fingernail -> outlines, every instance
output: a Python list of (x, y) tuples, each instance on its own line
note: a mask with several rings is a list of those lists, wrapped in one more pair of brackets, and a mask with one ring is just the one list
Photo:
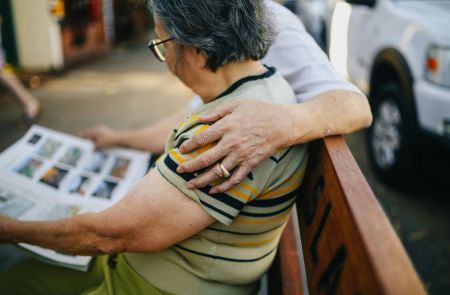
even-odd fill
[(188, 182), (187, 184), (187, 188), (190, 189), (194, 189), (194, 184)]
[(213, 188), (209, 191), (209, 194), (216, 194), (217, 193), (217, 189)]
[(184, 171), (184, 169), (183, 168), (179, 166), (177, 169), (178, 174), (179, 173), (183, 173)]

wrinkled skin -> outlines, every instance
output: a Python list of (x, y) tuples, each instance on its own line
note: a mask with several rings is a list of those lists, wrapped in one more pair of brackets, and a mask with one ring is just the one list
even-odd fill
[(211, 193), (223, 192), (233, 187), (242, 181), (255, 167), (275, 153), (281, 148), (289, 145), (289, 136), (288, 131), (293, 125), (293, 121), (287, 110), (287, 105), (277, 105), (249, 100), (238, 100), (220, 106), (200, 118), (205, 123), (215, 123), (209, 128), (184, 143), (180, 148), (181, 153), (187, 153), (213, 142), (218, 142), (217, 145), (191, 161), (181, 164), (178, 172), (194, 172), (205, 167), (211, 167), (208, 171), (187, 183), (190, 189), (206, 186), (216, 180), (224, 178), (218, 161), (229, 171), (233, 173), (230, 178), (212, 189)]

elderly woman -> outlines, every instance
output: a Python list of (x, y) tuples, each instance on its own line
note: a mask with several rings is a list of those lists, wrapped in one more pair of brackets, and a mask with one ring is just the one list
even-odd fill
[[(194, 153), (181, 154), (178, 149), (185, 140), (207, 129), (208, 125), (202, 124), (197, 116), (225, 102), (249, 98), (264, 98), (267, 102), (290, 103), (295, 102), (295, 96), (289, 85), (275, 69), (261, 64), (260, 59), (264, 57), (274, 38), (269, 17), (263, 0), (154, 0), (155, 30), (158, 38), (151, 41), (149, 45), (156, 57), (166, 62), (170, 71), (202, 98), (204, 104), (175, 128), (168, 141), (166, 151), (158, 161), (156, 167), (118, 203), (109, 209), (99, 213), (87, 214), (59, 221), (33, 222), (17, 221), (3, 216), (0, 220), (0, 242), (24, 242), (74, 254), (101, 255), (87, 274), (78, 273), (34, 262), (27, 262), (12, 269), (0, 278), (0, 290), (15, 294), (70, 294), (75, 293), (94, 294), (247, 294), (257, 292), (259, 279), (269, 267), (274, 257), (281, 233), (287, 221), (303, 177), (307, 158), (306, 147), (301, 145), (279, 150), (256, 168), (234, 188), (224, 193), (210, 195), (210, 187), (191, 190), (185, 185), (199, 174), (177, 172), (178, 166), (185, 161), (193, 159), (213, 146), (206, 146)], [(211, 168), (225, 180), (231, 173), (222, 163)]]

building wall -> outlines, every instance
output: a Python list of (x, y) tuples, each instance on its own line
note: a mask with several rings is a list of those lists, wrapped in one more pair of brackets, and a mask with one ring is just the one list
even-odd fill
[(53, 18), (50, 13), (50, 0), (12, 0), (12, 7), (13, 11), (19, 62), (19, 66), (27, 70), (36, 71), (41, 71), (58, 70), (63, 67), (64, 61), (61, 45), (61, 36), (60, 27), (56, 19)]

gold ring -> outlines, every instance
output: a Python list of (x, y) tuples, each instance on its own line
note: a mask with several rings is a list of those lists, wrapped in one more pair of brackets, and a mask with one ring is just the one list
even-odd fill
[(230, 177), (231, 174), (230, 173), (223, 165), (222, 163), (218, 164), (220, 165), (221, 170), (224, 177), (226, 178)]

